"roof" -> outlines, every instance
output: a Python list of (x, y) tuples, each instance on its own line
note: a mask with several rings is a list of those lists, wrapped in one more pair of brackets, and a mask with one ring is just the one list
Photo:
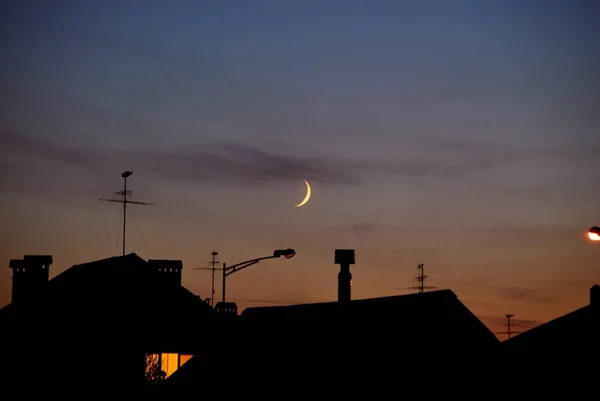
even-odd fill
[(585, 306), (517, 335), (503, 342), (501, 347), (510, 353), (545, 353), (562, 354), (566, 356), (584, 354), (589, 355), (592, 350), (596, 351), (596, 356), (600, 358), (600, 347), (598, 347), (598, 338), (600, 338), (600, 285), (593, 285), (590, 289), (590, 303)]
[[(160, 391), (167, 396), (201, 393), (208, 383), (213, 384), (215, 380), (231, 380), (229, 376), (224, 379), (218, 373), (235, 367), (237, 371), (254, 373), (257, 369), (251, 365), (260, 363), (261, 369), (255, 374), (264, 376), (275, 375), (278, 380), (291, 380), (290, 386), (306, 385), (301, 377), (310, 369), (310, 381), (322, 374), (326, 377), (337, 371), (367, 370), (374, 375), (384, 374), (391, 364), (410, 364), (414, 373), (419, 360), (412, 359), (410, 355), (428, 360), (429, 356), (443, 361), (443, 354), (458, 354), (465, 359), (473, 355), (489, 357), (499, 344), (497, 337), (465, 306), (451, 289), (414, 294), (356, 300), (347, 303), (331, 302), (283, 306), (245, 308), (235, 328), (219, 333), (219, 342), (224, 345), (215, 351), (209, 349), (194, 357), (167, 379)], [(447, 372), (447, 363), (427, 365), (427, 375), (431, 377), (437, 373)], [(215, 352), (217, 366), (208, 366), (210, 352)], [(217, 372), (213, 377), (211, 371)]]
[(248, 318), (263, 318), (261, 317), (292, 319), (316, 319), (345, 318), (349, 317), (356, 318), (377, 318), (384, 317), (389, 318), (389, 312), (402, 310), (403, 316), (410, 315), (417, 317), (424, 317), (423, 312), (434, 313), (439, 313), (449, 308), (455, 308), (458, 304), (462, 305), (453, 291), (449, 290), (438, 290), (427, 292), (402, 295), (353, 300), (347, 303), (337, 302), (328, 302), (292, 305), (280, 306), (252, 307), (245, 309), (242, 315)]
[(504, 341), (502, 345), (505, 350), (512, 352), (560, 352), (571, 353), (578, 349), (586, 351), (598, 342), (599, 334), (598, 329), (600, 326), (600, 312), (591, 305), (588, 305), (533, 328)]
[(402, 333), (393, 333), (396, 338), (420, 338), (443, 337), (445, 341), (471, 341), (497, 343), (498, 339), (458, 298), (452, 290), (439, 290), (422, 293), (354, 300), (347, 303), (329, 302), (283, 306), (253, 307), (244, 310), (241, 317), (249, 322), (258, 321), (283, 321), (292, 326), (294, 322), (308, 327), (313, 323), (335, 330), (339, 328), (347, 328), (360, 323), (367, 323), (373, 328), (392, 328), (403, 327)]
[(581, 398), (594, 389), (595, 381), (589, 380), (600, 357), (600, 312), (599, 295), (600, 287), (596, 285), (590, 289), (590, 304), (519, 334), (501, 343), (501, 348), (503, 361), (499, 360), (499, 365), (506, 365), (510, 363), (511, 380), (518, 378), (523, 383), (513, 383), (518, 387), (524, 384), (537, 390), (548, 386), (549, 377), (556, 379), (549, 388), (554, 388), (555, 383), (568, 381), (571, 385), (569, 391), (577, 390), (583, 393)]
[[(50, 280), (43, 291), (34, 299), (26, 303), (20, 304), (11, 303), (0, 310), (0, 320), (26, 318), (34, 325), (46, 327), (51, 315), (53, 327), (63, 324), (56, 329), (73, 332), (81, 331), (83, 326), (107, 329), (115, 325), (119, 327), (119, 336), (137, 337), (141, 339), (149, 337), (161, 338), (166, 343), (198, 331), (205, 323), (202, 318), (215, 315), (214, 309), (199, 297), (182, 286), (164, 278), (158, 270), (134, 253), (123, 256), (113, 257), (96, 261), (75, 265)], [(181, 266), (178, 260), (174, 264)]]
[(327, 317), (331, 314), (338, 316), (341, 311), (351, 311), (354, 313), (369, 312), (364, 316), (372, 316), (380, 311), (380, 307), (386, 308), (402, 306), (417, 305), (423, 306), (437, 304), (446, 301), (454, 301), (458, 296), (451, 290), (438, 290), (429, 292), (392, 296), (352, 300), (348, 303), (336, 302), (338, 301), (278, 306), (250, 307), (245, 309), (242, 315), (249, 317), (278, 316), (286, 318), (312, 318)]
[(34, 265), (50, 265), (53, 263), (53, 259), (51, 255), (25, 255), (23, 259), (10, 259), (9, 265), (10, 269), (23, 267), (31, 264)]

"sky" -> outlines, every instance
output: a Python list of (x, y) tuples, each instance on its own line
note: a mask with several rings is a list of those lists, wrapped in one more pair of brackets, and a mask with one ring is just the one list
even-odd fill
[[(52, 254), (51, 278), (75, 264), (121, 255), (122, 209), (119, 204), (98, 201), (122, 189), (122, 171), (134, 171), (127, 184), (135, 201), (155, 203), (128, 207), (126, 250), (147, 259), (183, 260), (183, 286), (207, 299), (211, 295), (211, 276), (210, 263), (212, 250), (228, 265), (271, 254), (274, 249), (294, 248), (295, 258), (264, 261), (227, 278), (227, 299), (244, 307), (337, 300), (337, 267), (334, 263), (334, 249), (356, 249), (352, 293), (354, 299), (411, 293), (419, 263), (425, 263), (426, 285), (450, 290), (494, 332), (505, 331), (505, 314), (514, 314), (515, 330), (524, 330), (589, 304), (589, 287), (600, 282), (600, 244), (585, 240), (588, 228), (600, 224), (600, 10), (595, 0), (422, 1), (184, 1), (3, 1), (0, 8), (0, 257), (5, 267), (0, 282), (0, 307), (11, 302), (10, 260), (28, 254)], [(294, 207), (305, 195), (304, 178), (312, 185), (312, 197), (304, 207)], [(217, 271), (215, 296), (220, 300), (221, 279)]]

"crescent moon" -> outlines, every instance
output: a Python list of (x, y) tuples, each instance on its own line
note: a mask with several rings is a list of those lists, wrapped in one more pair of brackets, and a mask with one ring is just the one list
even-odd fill
[(304, 181), (306, 185), (307, 189), (307, 190), (306, 194), (304, 198), (299, 204), (295, 205), (295, 207), (300, 207), (307, 203), (311, 196), (311, 188), (309, 184), (305, 179)]

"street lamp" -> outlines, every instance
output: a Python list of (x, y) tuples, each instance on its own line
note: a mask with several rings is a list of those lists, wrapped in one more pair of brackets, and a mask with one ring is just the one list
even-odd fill
[(222, 286), (222, 302), (225, 303), (226, 283), (226, 277), (247, 267), (255, 264), (263, 260), (284, 257), (288, 259), (292, 258), (296, 253), (294, 249), (280, 249), (274, 251), (273, 254), (274, 255), (249, 260), (247, 261), (241, 262), (231, 266), (227, 266), (224, 262), (222, 269), (223, 273)]
[(590, 240), (596, 241), (600, 241), (600, 227), (596, 226), (592, 227), (591, 227), (588, 233), (588, 236)]

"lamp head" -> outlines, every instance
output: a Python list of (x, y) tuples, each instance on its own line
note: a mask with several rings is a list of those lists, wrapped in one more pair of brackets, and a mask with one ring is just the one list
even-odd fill
[(293, 257), (296, 253), (294, 249), (288, 249), (290, 248), (286, 249), (283, 249), (275, 250), (273, 254), (274, 257), (279, 257), (283, 256), (287, 259), (289, 259)]
[(600, 241), (600, 227), (596, 226), (593, 227), (589, 229), (588, 235), (589, 239), (595, 241)]

